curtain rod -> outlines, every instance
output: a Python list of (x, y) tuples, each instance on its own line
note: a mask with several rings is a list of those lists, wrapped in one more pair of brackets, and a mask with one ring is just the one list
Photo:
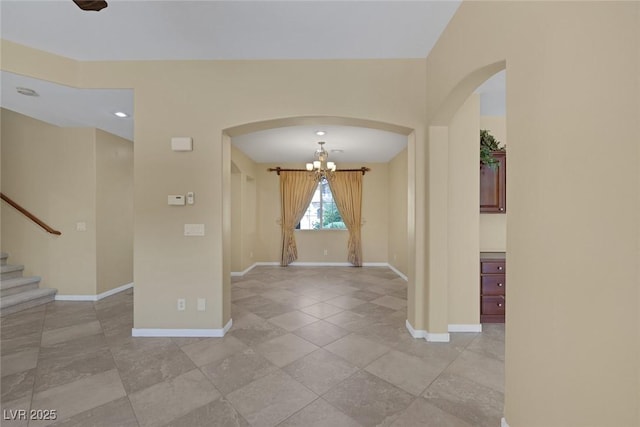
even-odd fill
[[(367, 167), (360, 167), (362, 168), (354, 169), (339, 169), (334, 172), (362, 172), (363, 176), (367, 172), (371, 171), (371, 169)], [(270, 172), (275, 172), (279, 175), (281, 171), (298, 171), (307, 172), (307, 170), (305, 169), (289, 169), (277, 167), (275, 168), (268, 168), (267, 170)]]

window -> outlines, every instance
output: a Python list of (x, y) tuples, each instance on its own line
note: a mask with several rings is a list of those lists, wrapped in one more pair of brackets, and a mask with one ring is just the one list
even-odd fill
[(304, 230), (331, 229), (347, 229), (338, 210), (334, 200), (328, 182), (323, 178), (319, 183), (313, 196), (312, 200), (307, 209), (302, 219), (296, 228)]

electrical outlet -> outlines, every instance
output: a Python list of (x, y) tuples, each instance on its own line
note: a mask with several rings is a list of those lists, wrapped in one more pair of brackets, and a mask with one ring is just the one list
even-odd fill
[(206, 299), (204, 298), (198, 298), (197, 301), (197, 310), (200, 311), (206, 311)]
[(178, 311), (182, 311), (186, 310), (186, 300), (183, 298), (179, 298), (177, 301), (177, 309)]
[(326, 249), (324, 249), (324, 255), (327, 256), (328, 254), (328, 250)]
[(249, 255), (250, 258), (253, 258), (253, 252), (251, 251)]

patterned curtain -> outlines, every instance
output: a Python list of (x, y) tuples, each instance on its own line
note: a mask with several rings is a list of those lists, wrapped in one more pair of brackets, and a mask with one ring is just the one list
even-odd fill
[(282, 243), (281, 266), (286, 266), (297, 259), (297, 248), (294, 233), (295, 228), (302, 218), (307, 208), (310, 203), (318, 184), (317, 180), (311, 178), (308, 172), (304, 171), (280, 171), (280, 178), (281, 209)]
[(333, 178), (328, 181), (333, 195), (334, 200), (342, 218), (349, 232), (348, 249), (348, 261), (354, 265), (360, 267), (362, 266), (361, 222), (362, 200), (362, 183), (363, 179), (361, 171), (352, 171), (348, 172), (339, 172), (335, 173)]

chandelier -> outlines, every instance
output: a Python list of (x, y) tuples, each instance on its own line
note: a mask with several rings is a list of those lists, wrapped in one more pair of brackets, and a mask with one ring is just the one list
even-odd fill
[(315, 160), (311, 163), (306, 163), (306, 170), (310, 172), (311, 176), (318, 180), (325, 179), (329, 179), (333, 177), (333, 173), (335, 172), (337, 167), (335, 163), (331, 161), (328, 161), (328, 153), (323, 146), (326, 143), (323, 141), (318, 142), (320, 148), (316, 150), (314, 154)]

